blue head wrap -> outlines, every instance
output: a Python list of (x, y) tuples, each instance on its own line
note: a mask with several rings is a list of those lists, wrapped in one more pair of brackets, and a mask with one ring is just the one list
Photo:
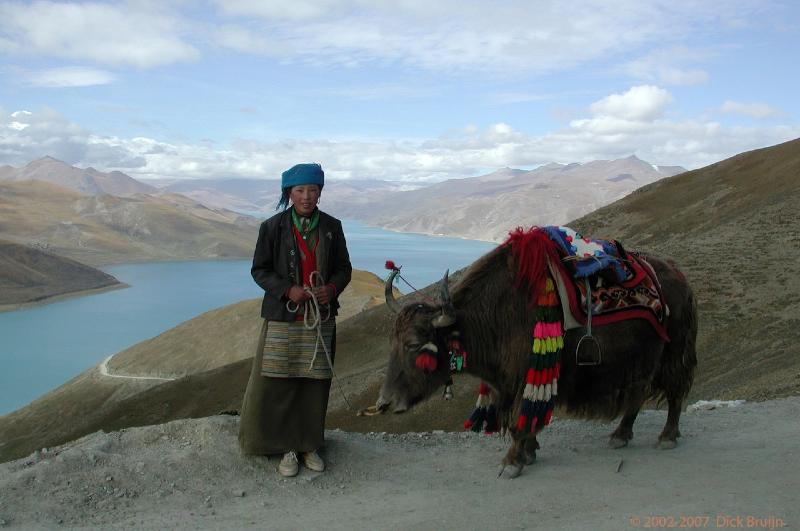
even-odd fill
[(320, 164), (314, 163), (302, 163), (294, 166), (282, 173), (282, 181), (281, 185), (282, 193), (281, 198), (276, 208), (276, 210), (282, 207), (287, 209), (289, 202), (289, 194), (292, 187), (300, 185), (313, 184), (318, 185), (322, 189), (324, 185), (324, 173)]

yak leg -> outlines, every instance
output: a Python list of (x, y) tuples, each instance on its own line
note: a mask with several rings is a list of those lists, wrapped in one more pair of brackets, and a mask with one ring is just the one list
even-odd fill
[(535, 435), (534, 433), (526, 439), (524, 446), (524, 461), (525, 465), (530, 465), (534, 463), (536, 459), (536, 451), (541, 448), (538, 442), (536, 436), (540, 430), (538, 428)]
[(677, 445), (677, 438), (681, 436), (679, 429), (679, 421), (681, 413), (682, 399), (674, 397), (668, 397), (668, 414), (666, 423), (659, 437), (659, 447), (662, 449), (674, 449)]
[(644, 389), (639, 389), (634, 393), (629, 401), (625, 412), (617, 428), (611, 435), (609, 440), (609, 444), (612, 448), (617, 449), (627, 446), (629, 441), (633, 438), (633, 425), (644, 401), (645, 394)]
[(512, 431), (512, 443), (505, 457), (503, 458), (501, 467), (499, 472), (498, 477), (502, 475), (507, 468), (511, 471), (508, 474), (511, 479), (518, 477), (521, 473), (525, 465), (528, 464), (528, 456), (526, 450), (527, 441), (536, 436), (529, 434), (519, 434)]

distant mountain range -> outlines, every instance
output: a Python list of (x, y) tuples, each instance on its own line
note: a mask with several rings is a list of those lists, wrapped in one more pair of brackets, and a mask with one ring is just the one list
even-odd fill
[[(679, 166), (656, 166), (631, 156), (609, 161), (601, 160), (580, 164), (550, 164), (531, 170), (505, 168), (482, 176), (449, 180), (433, 184), (385, 181), (366, 179), (329, 181), (323, 192), (321, 208), (337, 217), (362, 221), (370, 225), (399, 231), (499, 241), (514, 227), (549, 224), (562, 224), (616, 200), (644, 185), (686, 171)], [(273, 212), (280, 195), (280, 179), (232, 179), (154, 180), (138, 181), (120, 172), (103, 173), (93, 169), (78, 169), (46, 156), (21, 168), (0, 167), (0, 181), (42, 180), (89, 196), (111, 195), (124, 198), (159, 197), (169, 196), (171, 202), (186, 206), (186, 201), (174, 198), (179, 195), (218, 211), (234, 211), (267, 217)]]
[(137, 194), (151, 194), (156, 192), (157, 188), (141, 182), (119, 171), (104, 173), (90, 167), (85, 169), (76, 168), (52, 157), (44, 157), (31, 162), (22, 168), (16, 168), (9, 166), (0, 166), (0, 180), (13, 181), (26, 181), (35, 180), (47, 182), (75, 191), (82, 194), (95, 196), (105, 194), (123, 197), (128, 197)]
[[(595, 161), (583, 164), (550, 164), (531, 170), (505, 168), (483, 176), (449, 180), (434, 184), (412, 184), (371, 180), (332, 180), (323, 190), (321, 208), (341, 218), (361, 220), (371, 225), (399, 231), (499, 241), (514, 227), (549, 224), (562, 224), (622, 197), (645, 184), (686, 171), (679, 166), (655, 166), (632, 156), (610, 161)], [(170, 183), (149, 181), (163, 191), (177, 192), (209, 205), (237, 210), (271, 212), (279, 198), (280, 180), (230, 179), (181, 181)]]
[[(549, 164), (530, 171), (515, 170), (508, 168), (479, 177), (449, 180), (423, 188), (394, 194), (363, 217), (368, 223), (393, 230), (497, 241), (504, 239), (510, 230), (518, 226), (546, 225), (561, 224), (608, 204), (649, 183), (683, 172), (684, 168), (654, 166), (632, 156), (627, 158), (609, 161), (595, 161), (584, 164)], [(359, 212), (353, 208), (352, 215), (360, 219)]]
[(257, 235), (258, 220), (229, 210), (209, 207), (180, 194), (166, 193), (139, 182), (120, 172), (102, 173), (92, 169), (82, 170), (48, 157), (33, 162), (18, 170), (7, 166), (0, 169), (0, 238), (24, 245), (33, 246), (91, 265), (141, 261), (230, 258), (251, 256)]

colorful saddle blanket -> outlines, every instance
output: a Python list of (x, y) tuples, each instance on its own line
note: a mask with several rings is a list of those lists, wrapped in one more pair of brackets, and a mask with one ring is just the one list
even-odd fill
[(587, 308), (586, 277), (600, 273), (590, 281), (590, 290), (593, 326), (600, 326), (628, 319), (639, 318), (647, 320), (665, 341), (670, 341), (665, 326), (666, 309), (660, 285), (653, 268), (639, 255), (625, 251), (618, 243), (601, 240), (591, 240), (566, 227), (551, 227), (542, 227), (550, 238), (557, 243), (562, 257), (562, 263), (553, 271), (565, 316), (565, 328), (585, 326), (587, 322)]

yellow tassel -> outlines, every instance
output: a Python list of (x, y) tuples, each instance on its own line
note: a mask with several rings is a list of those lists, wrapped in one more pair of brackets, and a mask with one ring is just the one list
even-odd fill
[(558, 336), (557, 339), (557, 346), (559, 349), (563, 349), (564, 347), (564, 343), (563, 336)]
[(549, 276), (546, 280), (546, 284), (545, 289), (546, 292), (550, 292), (554, 291), (554, 287), (552, 279)]
[(542, 342), (539, 338), (535, 338), (537, 339), (534, 339), (533, 348), (533, 352), (537, 354), (541, 352), (542, 348)]

